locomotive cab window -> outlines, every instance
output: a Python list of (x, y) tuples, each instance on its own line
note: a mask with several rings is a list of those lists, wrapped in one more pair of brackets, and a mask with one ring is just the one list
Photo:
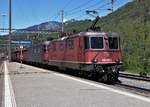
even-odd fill
[(91, 37), (91, 48), (94, 49), (103, 49), (103, 37)]
[(67, 42), (67, 48), (69, 49), (73, 49), (73, 39), (68, 39)]
[(109, 37), (109, 49), (118, 49), (118, 42), (119, 44), (118, 39), (117, 37)]
[(61, 41), (59, 44), (59, 50), (62, 51), (64, 50), (64, 41)]

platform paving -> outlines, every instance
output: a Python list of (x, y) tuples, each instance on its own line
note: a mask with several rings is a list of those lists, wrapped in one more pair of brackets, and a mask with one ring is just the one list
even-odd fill
[(3, 67), (1, 61), (0, 64), (0, 107), (2, 106), (3, 98), (3, 89), (4, 87), (3, 86), (4, 80), (3, 76), (4, 78), (3, 73)]
[(12, 63), (8, 63), (8, 69), (11, 81), (15, 99), (17, 106), (18, 107), (148, 107), (150, 106), (150, 102), (148, 101), (138, 99), (140, 98), (133, 97), (126, 95), (120, 94), (114, 91), (115, 89), (111, 89), (112, 91), (100, 87), (110, 87), (101, 83), (93, 83), (95, 82), (90, 83), (90, 81), (76, 78), (67, 76), (63, 74), (56, 73), (52, 71), (48, 70), (42, 70), (35, 67), (34, 67), (23, 65), (23, 68), (20, 68), (20, 64), (13, 62)]

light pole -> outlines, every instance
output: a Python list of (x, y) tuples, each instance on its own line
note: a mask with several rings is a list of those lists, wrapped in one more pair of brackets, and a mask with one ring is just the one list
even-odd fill
[(22, 64), (23, 56), (23, 52), (22, 54), (23, 49), (23, 45), (20, 45), (21, 52), (20, 50), (21, 54), (20, 52), (20, 64), (21, 62), (20, 68), (23, 68)]
[(115, 0), (112, 0), (112, 14), (114, 11), (114, 6)]
[(64, 31), (64, 10), (61, 10), (61, 15), (62, 27), (61, 25), (62, 29), (62, 34)]
[(11, 61), (11, 33), (12, 27), (11, 29), (12, 25), (12, 0), (9, 0), (9, 38), (8, 51), (9, 49), (8, 53), (9, 57), (9, 61)]
[(7, 14), (3, 13), (2, 15), (1, 13), (2, 18), (2, 22), (3, 20), (2, 25), (3, 31), (5, 31), (4, 27), (5, 29), (5, 18)]

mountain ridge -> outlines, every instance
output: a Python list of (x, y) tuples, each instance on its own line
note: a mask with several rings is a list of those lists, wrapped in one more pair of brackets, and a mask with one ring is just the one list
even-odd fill
[[(60, 29), (62, 25), (62, 23), (57, 21), (47, 21), (49, 22), (44, 22), (39, 24), (33, 25), (23, 29), (18, 30), (21, 31), (19, 30), (27, 31), (36, 31), (49, 30), (51, 31)], [(66, 26), (71, 23), (78, 21), (74, 19), (70, 19), (72, 20), (69, 20), (65, 22), (64, 21), (64, 26)]]

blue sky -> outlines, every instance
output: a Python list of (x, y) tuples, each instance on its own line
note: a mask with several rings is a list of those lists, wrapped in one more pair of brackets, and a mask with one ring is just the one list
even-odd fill
[[(32, 25), (39, 24), (43, 22), (57, 20), (55, 21), (60, 21), (60, 10), (64, 9), (64, 16), (65, 20), (74, 19), (74, 18), (79, 20), (81, 19), (90, 18), (94, 18), (90, 16), (85, 14), (85, 11), (88, 10), (99, 9), (96, 11), (98, 11), (100, 16), (104, 16), (111, 12), (106, 10), (106, 9), (111, 8), (111, 0), (12, 0), (12, 27), (17, 29), (20, 28), (24, 28)], [(8, 1), (10, 0), (0, 0), (0, 28), (4, 28), (2, 27), (8, 28)], [(116, 0), (115, 5), (115, 10), (128, 2), (132, 0)]]

